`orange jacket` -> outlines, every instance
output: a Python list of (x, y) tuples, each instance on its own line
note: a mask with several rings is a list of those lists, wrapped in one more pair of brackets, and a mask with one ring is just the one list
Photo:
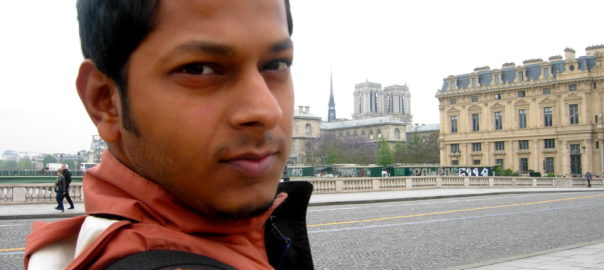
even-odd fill
[[(288, 197), (284, 192), (278, 195), (271, 209), (262, 215), (254, 218), (239, 221), (217, 222), (205, 218), (175, 202), (169, 192), (153, 182), (147, 180), (128, 169), (106, 150), (101, 164), (87, 171), (83, 178), (86, 214), (91, 216), (114, 217), (121, 217), (108, 227), (97, 237), (92, 237), (93, 241), (76, 252), (66, 269), (100, 269), (126, 255), (153, 249), (165, 249), (185, 251), (208, 256), (239, 269), (274, 269), (269, 264), (264, 243), (264, 224), (275, 208)], [(62, 245), (73, 246), (78, 237), (82, 238), (83, 231), (78, 234), (86, 216), (81, 216), (54, 222), (34, 222), (32, 233), (26, 238), (25, 264), (26, 270), (32, 254), (54, 243), (66, 242)]]

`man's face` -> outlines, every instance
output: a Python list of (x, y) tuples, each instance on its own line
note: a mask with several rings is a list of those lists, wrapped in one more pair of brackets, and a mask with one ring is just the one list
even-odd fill
[(293, 48), (288, 34), (284, 3), (280, 0), (237, 1), (217, 0), (195, 1), (187, 0), (160, 1), (157, 25), (155, 29), (130, 56), (128, 68), (128, 106), (138, 134), (131, 133), (122, 128), (120, 146), (124, 156), (123, 162), (138, 173), (158, 183), (173, 193), (175, 197), (201, 213), (210, 216), (237, 218), (249, 216), (263, 209), (272, 202), (278, 182), (289, 153), (292, 121), (293, 90), (289, 67), (293, 58)]

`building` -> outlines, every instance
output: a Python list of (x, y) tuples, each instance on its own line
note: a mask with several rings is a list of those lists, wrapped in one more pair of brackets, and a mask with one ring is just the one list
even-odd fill
[(308, 160), (306, 154), (312, 143), (323, 135), (330, 134), (340, 137), (361, 136), (370, 141), (384, 140), (392, 145), (398, 142), (406, 141), (407, 127), (411, 123), (412, 117), (410, 113), (410, 95), (408, 86), (393, 85), (382, 89), (381, 84), (367, 81), (356, 85), (354, 94), (359, 103), (355, 102), (355, 108), (360, 104), (361, 109), (353, 114), (353, 119), (337, 119), (333, 91), (333, 85), (330, 81), (330, 95), (327, 121), (322, 121), (322, 117), (311, 115), (309, 106), (298, 106), (298, 110), (294, 111), (292, 147), (288, 163), (294, 165), (299, 165)]
[(499, 69), (484, 67), (476, 68), (472, 73), (447, 77), (435, 96), (439, 99), (440, 121), (440, 161), (442, 166), (453, 165), (496, 165), (522, 172), (531, 170), (560, 175), (579, 175), (589, 171), (602, 175), (604, 168), (604, 124), (602, 118), (604, 103), (604, 45), (587, 47), (585, 56), (575, 57), (575, 51), (569, 48), (565, 49), (565, 57), (552, 55), (547, 62), (540, 59), (530, 59), (517, 66), (513, 63), (506, 63)]
[(411, 96), (407, 85), (394, 85), (383, 88), (380, 83), (366, 81), (355, 85), (353, 107), (353, 112), (352, 116), (353, 120), (373, 118), (385, 116), (393, 116), (393, 118), (397, 118), (406, 123), (411, 123), (412, 119), (410, 101)]
[(298, 110), (294, 111), (292, 131), (292, 143), (288, 163), (293, 165), (298, 164), (302, 164), (306, 159), (307, 150), (312, 142), (314, 140), (320, 137), (320, 125), (322, 121), (322, 118), (311, 114), (309, 106), (298, 106)]

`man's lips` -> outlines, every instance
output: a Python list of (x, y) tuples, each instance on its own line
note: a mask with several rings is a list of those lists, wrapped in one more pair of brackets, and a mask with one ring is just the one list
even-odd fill
[(275, 153), (260, 155), (247, 155), (221, 161), (233, 167), (244, 175), (248, 177), (260, 177), (266, 175), (270, 171), (273, 166), (275, 162)]

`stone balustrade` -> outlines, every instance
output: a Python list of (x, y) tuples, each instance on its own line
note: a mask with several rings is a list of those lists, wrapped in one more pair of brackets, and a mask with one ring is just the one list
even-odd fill
[[(333, 193), (356, 192), (385, 191), (417, 189), (456, 188), (573, 188), (586, 187), (587, 183), (586, 179), (574, 178), (517, 177), (475, 177), (453, 176), (409, 176), (405, 177), (365, 177), (343, 178), (328, 178), (306, 177), (293, 178), (292, 182), (302, 180), (311, 182), (314, 186), (314, 193)], [(53, 183), (39, 183), (35, 184), (0, 184), (0, 204), (23, 203), (54, 203), (56, 194), (53, 189)], [(82, 190), (82, 183), (71, 183), (70, 188), (70, 195), (74, 202), (82, 202), (84, 198)], [(604, 180), (600, 178), (592, 180), (592, 187), (604, 187)]]
[[(56, 203), (56, 194), (53, 183), (33, 183), (31, 184), (0, 184), (0, 204), (21, 203)], [(82, 191), (82, 183), (71, 183), (69, 190), (70, 196), (74, 202), (82, 202), (84, 198), (84, 195)]]

